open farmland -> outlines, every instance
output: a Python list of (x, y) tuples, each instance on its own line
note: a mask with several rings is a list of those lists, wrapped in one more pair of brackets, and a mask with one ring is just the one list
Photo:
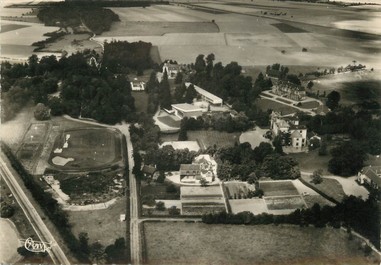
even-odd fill
[[(117, 130), (99, 128), (93, 127), (95, 128), (87, 128), (68, 130), (63, 131), (56, 139), (49, 161), (50, 165), (60, 170), (73, 170), (75, 171), (88, 170), (96, 168), (110, 167), (114, 164), (120, 162), (122, 158), (121, 144), (122, 140), (121, 134)], [(65, 143), (68, 146), (65, 148)]]
[[(99, 41), (109, 40), (146, 41), (158, 46), (161, 58), (170, 58), (182, 63), (192, 63), (198, 54), (208, 54), (213, 52), (216, 56), (216, 61), (220, 61), (225, 64), (235, 60), (243, 66), (266, 65), (276, 62), (287, 65), (320, 66), (338, 66), (346, 64), (355, 59), (373, 67), (381, 67), (380, 61), (368, 51), (376, 49), (374, 40), (379, 40), (379, 36), (363, 33), (355, 33), (340, 29), (335, 23), (349, 21), (355, 16), (360, 23), (372, 20), (372, 15), (377, 13), (349, 7), (345, 9), (333, 6), (327, 9), (325, 5), (301, 3), (280, 2), (274, 3), (270, 1), (260, 0), (253, 3), (223, 3), (219, 2), (197, 3), (191, 3), (184, 6), (167, 5), (153, 6), (145, 8), (112, 8), (120, 16), (121, 22), (115, 23), (110, 31), (96, 38)], [(309, 52), (302, 52), (302, 48), (306, 48)]]
[(353, 265), (366, 264), (372, 264), (373, 260), (368, 260), (359, 248), (359, 242), (355, 239), (349, 242), (346, 232), (338, 229), (309, 227), (261, 225), (255, 226), (211, 225), (196, 223), (192, 224), (180, 222), (144, 222), (145, 250), (147, 264), (164, 265), (184, 264), (211, 265), (218, 265), (281, 264), (305, 264), (349, 264)]

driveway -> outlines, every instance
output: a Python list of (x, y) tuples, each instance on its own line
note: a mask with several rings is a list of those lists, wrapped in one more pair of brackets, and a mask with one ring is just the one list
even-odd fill
[(258, 146), (262, 142), (272, 143), (271, 142), (269, 139), (263, 137), (263, 136), (267, 130), (268, 131), (270, 129), (262, 129), (258, 127), (255, 127), (253, 130), (247, 131), (241, 134), (239, 140), (240, 144), (241, 143), (247, 142), (250, 143), (252, 149), (253, 149)]

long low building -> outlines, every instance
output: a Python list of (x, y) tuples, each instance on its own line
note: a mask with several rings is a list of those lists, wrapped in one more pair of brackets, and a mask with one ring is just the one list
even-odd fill
[(182, 103), (180, 104), (173, 104), (171, 105), (175, 115), (181, 119), (185, 117), (192, 118), (190, 117), (196, 118), (203, 115), (203, 109), (195, 106), (191, 104), (186, 103)]
[(201, 96), (202, 100), (206, 101), (213, 105), (220, 106), (223, 104), (223, 100), (217, 96), (195, 85), (189, 82), (186, 82), (185, 85), (187, 88), (191, 85), (193, 85), (197, 93)]

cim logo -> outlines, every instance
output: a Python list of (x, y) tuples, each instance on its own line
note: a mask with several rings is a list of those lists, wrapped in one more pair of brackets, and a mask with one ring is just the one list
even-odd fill
[(51, 243), (42, 242), (38, 241), (35, 241), (31, 238), (25, 239), (24, 246), (28, 251), (37, 253), (42, 252), (46, 252), (51, 249), (52, 245)]

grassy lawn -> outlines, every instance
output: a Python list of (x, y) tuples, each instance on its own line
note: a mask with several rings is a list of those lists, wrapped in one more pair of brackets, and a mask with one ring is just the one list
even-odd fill
[(245, 226), (223, 225), (208, 225), (200, 223), (164, 222), (146, 222), (144, 225), (147, 263), (158, 265), (162, 264), (169, 265), (179, 264), (216, 265), (283, 264), (357, 264), (372, 264), (359, 249), (360, 243), (355, 239), (349, 242), (345, 231), (326, 228), (319, 229), (311, 227), (302, 228), (295, 226), (277, 226), (271, 225)]
[(321, 206), (327, 205), (330, 206), (334, 206), (334, 203), (326, 199), (320, 195), (306, 195), (308, 196), (304, 196), (304, 200), (307, 205), (308, 208), (312, 207), (315, 203), (317, 203)]
[(302, 174), (302, 178), (316, 188), (325, 194), (337, 200), (337, 201), (341, 201), (346, 195), (341, 185), (337, 180), (333, 179), (324, 178), (322, 183), (318, 184), (314, 184), (311, 182), (312, 178), (311, 176), (306, 176)]
[[(221, 132), (213, 130), (199, 130), (195, 131), (187, 131), (188, 141), (198, 141), (199, 145), (200, 145), (201, 149), (205, 149), (211, 146), (217, 145), (219, 147), (229, 147), (234, 146), (235, 143), (239, 141), (240, 133), (238, 132), (233, 133)], [(161, 134), (161, 142), (172, 141), (177, 141), (178, 137), (178, 133), (173, 134)]]
[(265, 197), (272, 196), (282, 196), (295, 195), (299, 195), (298, 191), (297, 190), (291, 181), (278, 181), (274, 182), (260, 182), (260, 187), (264, 192)]
[(324, 173), (327, 173), (327, 169), (328, 163), (331, 158), (331, 155), (321, 156), (318, 155), (318, 150), (312, 150), (314, 151), (310, 151), (307, 153), (291, 153), (287, 155), (290, 156), (297, 160), (298, 161), (300, 170), (303, 171), (312, 172), (318, 169), (322, 169)]
[(279, 101), (283, 102), (287, 104), (291, 104), (292, 102), (283, 98), (279, 97), (275, 98)]
[(104, 247), (113, 243), (114, 243), (115, 239), (126, 236), (126, 228), (129, 224), (125, 222), (121, 222), (119, 218), (121, 214), (126, 214), (126, 201), (125, 196), (117, 201), (107, 209), (100, 210), (86, 211), (67, 211), (69, 220), (72, 225), (72, 230), (74, 235), (78, 237), (78, 233), (84, 232), (88, 233), (89, 239), (89, 244), (99, 241)]
[(138, 91), (131, 92), (131, 93), (135, 100), (135, 104), (136, 110), (138, 113), (143, 112), (147, 112), (148, 100), (148, 95), (146, 92), (142, 91), (138, 92)]
[(305, 109), (311, 109), (319, 107), (319, 103), (316, 101), (307, 101), (309, 102), (304, 102), (298, 107)]
[(274, 23), (276, 24), (271, 24), (274, 26), (284, 33), (301, 33), (308, 32), (302, 29), (298, 28), (297, 28), (288, 24), (284, 23)]
[(176, 128), (179, 128), (180, 126), (181, 121), (179, 120), (175, 120), (170, 116), (160, 116), (162, 117), (157, 117), (158, 120), (168, 126)]
[(285, 104), (280, 103), (267, 99), (257, 99), (255, 103), (255, 105), (263, 111), (268, 111), (266, 110), (271, 109), (275, 111), (279, 111), (282, 112), (283, 115), (285, 115), (297, 112), (298, 110), (295, 108), (289, 106), (283, 105)]
[(234, 145), (239, 139), (239, 137), (240, 133), (232, 133), (222, 132), (211, 130), (202, 130), (198, 131), (189, 131), (187, 132), (188, 136), (188, 140), (199, 141), (200, 145), (202, 149), (206, 149), (207, 147), (216, 145), (219, 147), (234, 146)]

